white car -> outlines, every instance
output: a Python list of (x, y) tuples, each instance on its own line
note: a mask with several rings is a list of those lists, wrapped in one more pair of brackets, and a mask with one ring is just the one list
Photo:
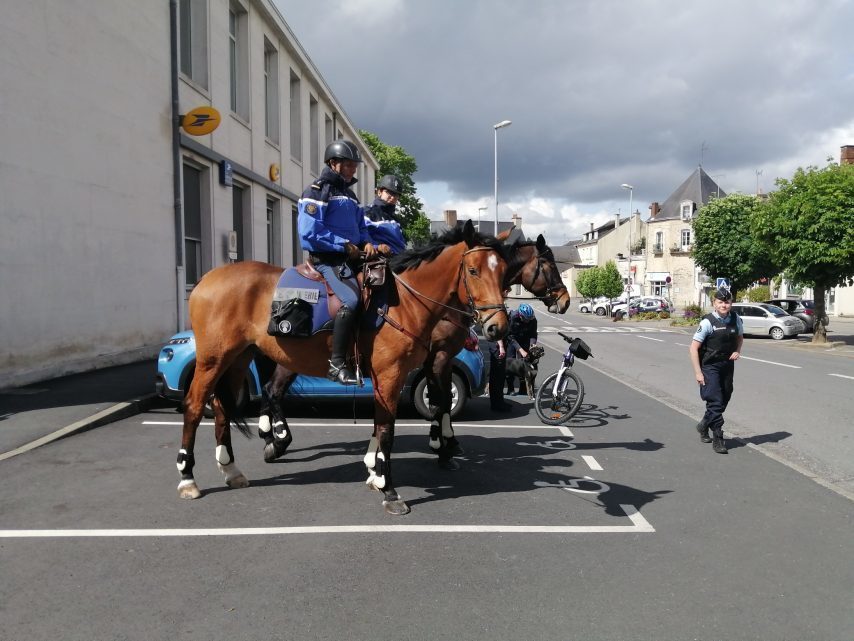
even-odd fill
[(600, 297), (593, 300), (586, 299), (582, 300), (579, 304), (578, 311), (582, 313), (591, 313), (593, 310), (593, 306), (600, 302), (607, 301), (607, 298)]
[[(625, 298), (622, 297), (610, 300), (606, 298), (595, 301), (592, 312), (599, 316), (604, 316), (608, 314), (609, 310), (609, 305), (612, 314), (615, 307), (619, 305), (625, 306)], [(632, 296), (629, 302), (634, 302), (640, 299), (640, 297)]]
[(745, 334), (768, 336), (776, 340), (781, 340), (788, 336), (795, 336), (806, 331), (804, 323), (799, 319), (789, 314), (780, 307), (764, 303), (733, 303), (732, 310), (741, 317)]

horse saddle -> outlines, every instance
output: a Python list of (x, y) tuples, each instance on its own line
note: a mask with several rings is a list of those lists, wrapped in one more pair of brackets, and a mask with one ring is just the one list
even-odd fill
[[(274, 336), (308, 337), (322, 331), (332, 331), (335, 317), (342, 303), (329, 286), (325, 278), (307, 261), (283, 271), (276, 285), (271, 306), (271, 314), (267, 333)], [(359, 291), (365, 312), (362, 316), (362, 324), (374, 328), (382, 324), (382, 318), (377, 312), (378, 306), (377, 299), (385, 299), (384, 287), (387, 262), (382, 260), (366, 262), (363, 268), (357, 272), (356, 279), (343, 279), (342, 283)], [(385, 310), (385, 302), (378, 304)]]

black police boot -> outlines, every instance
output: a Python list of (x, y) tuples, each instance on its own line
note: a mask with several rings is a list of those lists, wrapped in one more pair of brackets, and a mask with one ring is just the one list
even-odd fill
[(713, 447), (714, 452), (721, 454), (725, 454), (728, 452), (723, 436), (722, 432), (718, 433), (714, 433), (712, 441)]
[(353, 373), (346, 363), (345, 356), (351, 340), (353, 327), (357, 316), (347, 307), (342, 305), (335, 318), (333, 328), (332, 350), (328, 375), (329, 379), (345, 385), (357, 385), (358, 381)]
[(709, 435), (709, 427), (705, 424), (705, 420), (701, 418), (701, 421), (695, 426), (700, 435), (700, 441), (703, 443), (708, 443), (713, 442)]

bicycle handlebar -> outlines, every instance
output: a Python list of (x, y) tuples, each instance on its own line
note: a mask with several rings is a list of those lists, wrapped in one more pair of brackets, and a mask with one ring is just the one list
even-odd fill
[(573, 339), (565, 334), (561, 332), (557, 332), (566, 342), (571, 343)]

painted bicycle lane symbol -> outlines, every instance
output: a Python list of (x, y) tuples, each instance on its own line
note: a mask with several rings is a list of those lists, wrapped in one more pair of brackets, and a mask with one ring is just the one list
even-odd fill
[[(611, 487), (607, 484), (586, 475), (580, 478), (571, 478), (565, 481), (561, 481), (554, 483), (543, 481), (534, 481), (534, 487), (556, 487), (571, 492), (586, 494), (601, 494), (610, 491)], [(576, 449), (577, 447), (574, 443), (561, 439), (554, 439), (545, 441), (530, 443), (520, 442), (516, 445), (523, 446), (534, 446), (559, 451), (567, 451)], [(596, 489), (585, 489), (589, 487)]]

